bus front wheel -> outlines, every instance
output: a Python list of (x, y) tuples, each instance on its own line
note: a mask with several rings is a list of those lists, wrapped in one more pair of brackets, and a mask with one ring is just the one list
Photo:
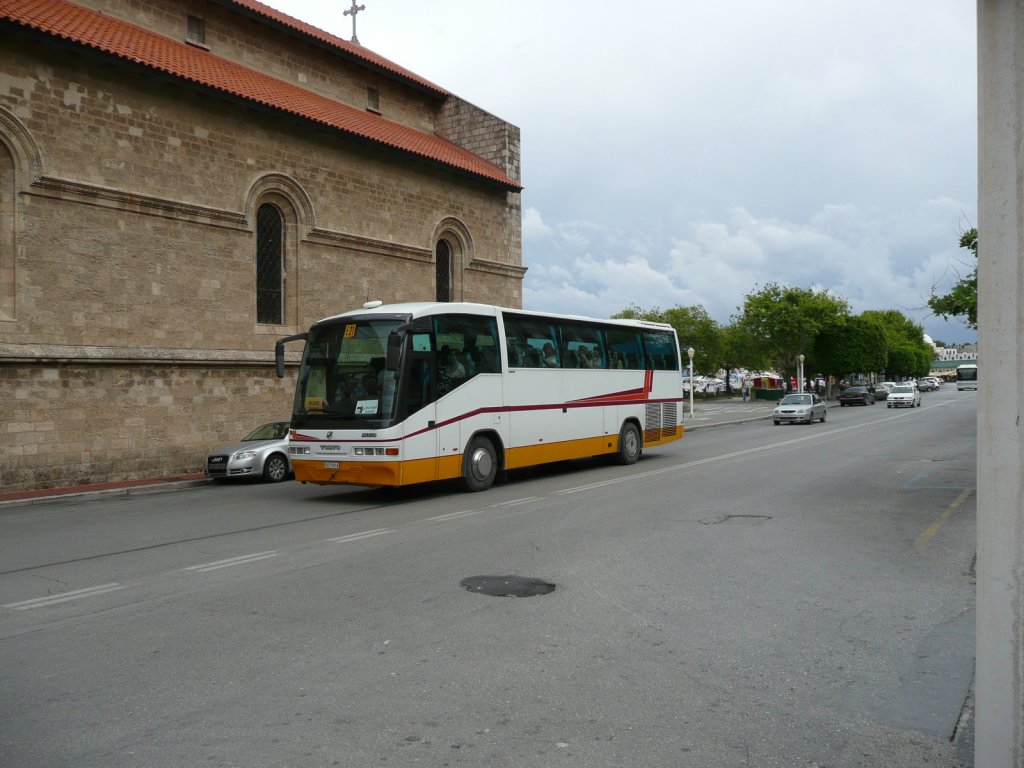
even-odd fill
[(493, 442), (483, 437), (474, 437), (470, 442), (464, 456), (464, 462), (462, 482), (467, 491), (476, 492), (487, 490), (493, 484), (497, 470), (497, 457)]
[(636, 463), (642, 452), (642, 442), (640, 432), (637, 426), (632, 422), (628, 422), (623, 425), (619, 438), (619, 442), (617, 456), (618, 463), (625, 465), (630, 465)]

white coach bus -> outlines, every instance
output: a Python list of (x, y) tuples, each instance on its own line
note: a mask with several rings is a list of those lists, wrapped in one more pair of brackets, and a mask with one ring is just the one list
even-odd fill
[(278, 377), (284, 377), (284, 344), (305, 340), (292, 414), (289, 451), (296, 479), (307, 483), (399, 486), (458, 477), (470, 491), (486, 490), (503, 471), (550, 462), (607, 454), (628, 465), (636, 462), (644, 448), (665, 444), (682, 438), (683, 394), (678, 341), (671, 325), (634, 320), (600, 320), (533, 312), (467, 303), (414, 303), (387, 305), (369, 301), (363, 308), (320, 320), (308, 332), (280, 339), (275, 348)]
[(956, 367), (956, 383), (958, 391), (969, 390), (977, 390), (978, 378), (978, 366), (975, 364), (963, 364)]

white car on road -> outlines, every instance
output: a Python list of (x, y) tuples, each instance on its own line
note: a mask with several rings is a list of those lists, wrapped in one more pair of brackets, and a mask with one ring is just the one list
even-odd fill
[(914, 407), (921, 407), (921, 394), (917, 386), (906, 384), (899, 384), (891, 390), (886, 400), (888, 408), (903, 406)]

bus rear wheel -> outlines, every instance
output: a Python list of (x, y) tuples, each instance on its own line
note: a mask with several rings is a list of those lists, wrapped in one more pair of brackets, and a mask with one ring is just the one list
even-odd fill
[(620, 433), (617, 457), (618, 464), (629, 465), (636, 463), (642, 452), (642, 442), (640, 432), (636, 425), (632, 422), (628, 422), (623, 425)]
[(464, 455), (464, 461), (462, 482), (465, 489), (471, 492), (477, 492), (487, 490), (493, 484), (497, 471), (497, 457), (493, 442), (483, 437), (474, 437), (470, 442)]

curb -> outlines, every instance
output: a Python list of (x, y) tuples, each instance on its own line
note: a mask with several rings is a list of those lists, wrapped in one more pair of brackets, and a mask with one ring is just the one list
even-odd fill
[(192, 475), (179, 477), (117, 482), (80, 486), (69, 488), (56, 488), (0, 494), (0, 510), (10, 507), (23, 506), (33, 506), (46, 503), (79, 500), (85, 497), (100, 497), (133, 496), (167, 492), (202, 486), (210, 483), (209, 477)]

